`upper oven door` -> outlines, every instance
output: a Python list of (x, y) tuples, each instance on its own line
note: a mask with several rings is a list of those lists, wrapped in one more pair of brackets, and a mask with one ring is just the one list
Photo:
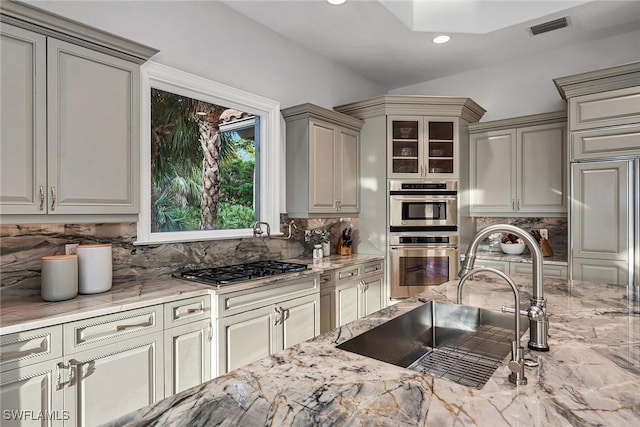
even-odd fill
[(409, 195), (395, 195), (390, 195), (390, 226), (395, 227), (419, 227), (442, 226), (457, 226), (457, 196)]

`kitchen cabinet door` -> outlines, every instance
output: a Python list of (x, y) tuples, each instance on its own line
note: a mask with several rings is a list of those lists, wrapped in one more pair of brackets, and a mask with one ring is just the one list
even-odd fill
[(361, 285), (363, 290), (360, 309), (361, 313), (360, 317), (363, 317), (378, 311), (383, 308), (383, 275), (371, 277), (363, 280)]
[(337, 188), (338, 204), (339, 211), (344, 214), (351, 213), (358, 213), (360, 210), (360, 160), (359, 155), (360, 137), (358, 132), (345, 128), (338, 128), (337, 142), (339, 173), (336, 183)]
[(276, 351), (276, 323), (280, 318), (280, 314), (276, 309), (276, 305), (270, 305), (262, 308), (223, 318), (218, 320), (218, 346), (217, 375), (223, 374), (268, 356)]
[(211, 379), (211, 369), (212, 327), (209, 319), (199, 321), (165, 330), (164, 335), (165, 377), (165, 396), (167, 397)]
[(557, 216), (566, 212), (566, 124), (562, 122), (493, 130), (470, 134), (470, 210), (472, 215), (483, 215), (494, 216), (508, 214), (531, 216), (543, 214)]
[[(63, 407), (63, 391), (57, 389), (59, 368), (56, 361), (47, 361), (3, 372), (1, 376), (0, 393), (0, 398), (2, 409), (2, 427), (49, 426), (62, 426), (68, 416)], [(43, 418), (37, 418), (41, 414)]]
[(321, 213), (325, 212), (334, 213), (337, 208), (338, 197), (336, 184), (337, 178), (337, 167), (336, 160), (338, 156), (337, 152), (338, 148), (337, 144), (338, 130), (337, 126), (330, 124), (314, 120), (309, 120), (309, 146), (310, 158), (309, 162), (310, 185), (309, 192), (310, 202), (309, 211), (315, 213)]
[(279, 307), (284, 310), (283, 317), (280, 323), (280, 329), (279, 333), (282, 337), (277, 347), (277, 350), (283, 349), (315, 337), (319, 334), (320, 326), (320, 302), (318, 294), (314, 294), (277, 304)]
[(337, 326), (342, 326), (360, 318), (360, 306), (361, 292), (360, 281), (354, 281), (345, 283), (336, 288), (336, 300)]
[(46, 119), (46, 38), (41, 35), (3, 23), (0, 36), (0, 76), (2, 97), (0, 99), (0, 169), (0, 204), (3, 214), (43, 214), (47, 212), (46, 201), (47, 184), (46, 179), (47, 168), (46, 159), (47, 150)]
[(562, 213), (567, 211), (566, 196), (566, 124), (551, 124), (542, 126), (534, 126), (517, 129), (518, 152), (517, 161), (517, 189), (516, 208), (519, 213), (550, 213), (555, 212)]
[(47, 97), (49, 213), (60, 214), (138, 214), (139, 131), (136, 118), (139, 112), (139, 67), (135, 64), (59, 40), (49, 38), (47, 42), (47, 68), (48, 78)]
[(156, 402), (164, 398), (164, 364), (162, 340), (163, 336), (162, 331), (140, 337), (65, 356), (65, 361), (68, 365), (69, 378), (64, 389), (64, 406), (69, 412), (69, 420), (64, 426), (93, 426), (98, 425), (124, 414)]
[(572, 165), (573, 198), (572, 221), (572, 257), (585, 258), (616, 260), (626, 260), (630, 235), (629, 223), (630, 215), (629, 196), (631, 189), (629, 179), (630, 163), (625, 161), (612, 161), (592, 163), (577, 163)]
[(471, 210), (474, 214), (497, 213), (509, 213), (515, 211), (516, 189), (516, 130), (510, 130), (492, 131), (480, 134), (471, 134), (470, 139), (470, 192)]

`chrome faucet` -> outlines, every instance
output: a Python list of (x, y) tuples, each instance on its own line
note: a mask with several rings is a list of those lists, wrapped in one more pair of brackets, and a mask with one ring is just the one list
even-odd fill
[[(520, 310), (513, 311), (515, 317), (514, 328), (514, 332), (515, 336), (512, 342), (511, 355), (511, 360), (508, 365), (511, 372), (508, 378), (510, 382), (516, 385), (527, 385), (527, 378), (525, 377), (524, 368), (523, 348), (520, 341)], [(457, 290), (457, 303), (462, 305), (462, 291), (464, 283), (475, 273), (484, 272), (492, 272), (503, 278), (510, 286), (514, 294), (515, 307), (520, 307), (520, 298), (518, 290), (512, 279), (504, 273), (495, 269), (487, 267), (479, 267), (466, 272), (460, 279)]]
[(265, 231), (262, 230), (261, 225), (266, 225), (266, 231), (267, 237), (270, 237), (270, 225), (266, 222), (260, 221), (256, 221), (253, 226), (253, 236), (256, 237), (261, 236)]
[[(465, 256), (465, 260), (459, 273), (459, 277), (465, 276), (473, 269), (475, 262), (476, 254), (479, 244), (487, 237), (492, 234), (502, 232), (511, 233), (519, 237), (524, 241), (532, 255), (532, 261), (533, 275), (532, 279), (533, 285), (533, 293), (528, 309), (520, 313), (527, 315), (530, 322), (528, 347), (533, 350), (540, 351), (549, 351), (549, 346), (547, 341), (548, 335), (548, 317), (546, 311), (546, 301), (543, 295), (543, 256), (538, 244), (531, 234), (519, 227), (508, 224), (496, 224), (485, 228), (475, 235), (470, 243)], [(515, 310), (521, 311), (517, 304), (514, 309), (503, 307), (503, 311), (508, 312)]]

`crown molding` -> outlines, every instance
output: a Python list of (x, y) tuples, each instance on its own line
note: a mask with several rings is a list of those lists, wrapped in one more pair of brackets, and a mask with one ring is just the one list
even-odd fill
[(310, 103), (306, 103), (280, 110), (285, 121), (291, 121), (301, 119), (315, 118), (321, 120), (328, 121), (357, 130), (360, 130), (364, 122), (358, 118), (338, 112), (327, 109)]
[(27, 4), (12, 0), (1, 0), (0, 5), (0, 22), (9, 24), (50, 37), (78, 45), (132, 62), (141, 64), (160, 51), (150, 47), (58, 15), (37, 8)]
[(640, 86), (640, 61), (637, 61), (612, 67), (577, 74), (553, 79), (555, 85), (563, 99), (579, 96), (636, 86)]
[(567, 110), (516, 117), (479, 123), (469, 124), (468, 129), (469, 133), (476, 133), (480, 132), (515, 128), (559, 123), (567, 123)]
[(392, 115), (431, 115), (460, 117), (470, 123), (478, 122), (486, 110), (470, 98), (410, 95), (385, 95), (352, 103), (336, 106), (333, 110), (361, 119), (379, 116)]

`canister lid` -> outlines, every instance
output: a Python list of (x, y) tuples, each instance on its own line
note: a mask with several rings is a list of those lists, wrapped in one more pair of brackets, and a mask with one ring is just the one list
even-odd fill
[(44, 256), (40, 258), (43, 260), (56, 260), (73, 259), (77, 259), (77, 255), (73, 254), (70, 254), (66, 255), (58, 255)]

